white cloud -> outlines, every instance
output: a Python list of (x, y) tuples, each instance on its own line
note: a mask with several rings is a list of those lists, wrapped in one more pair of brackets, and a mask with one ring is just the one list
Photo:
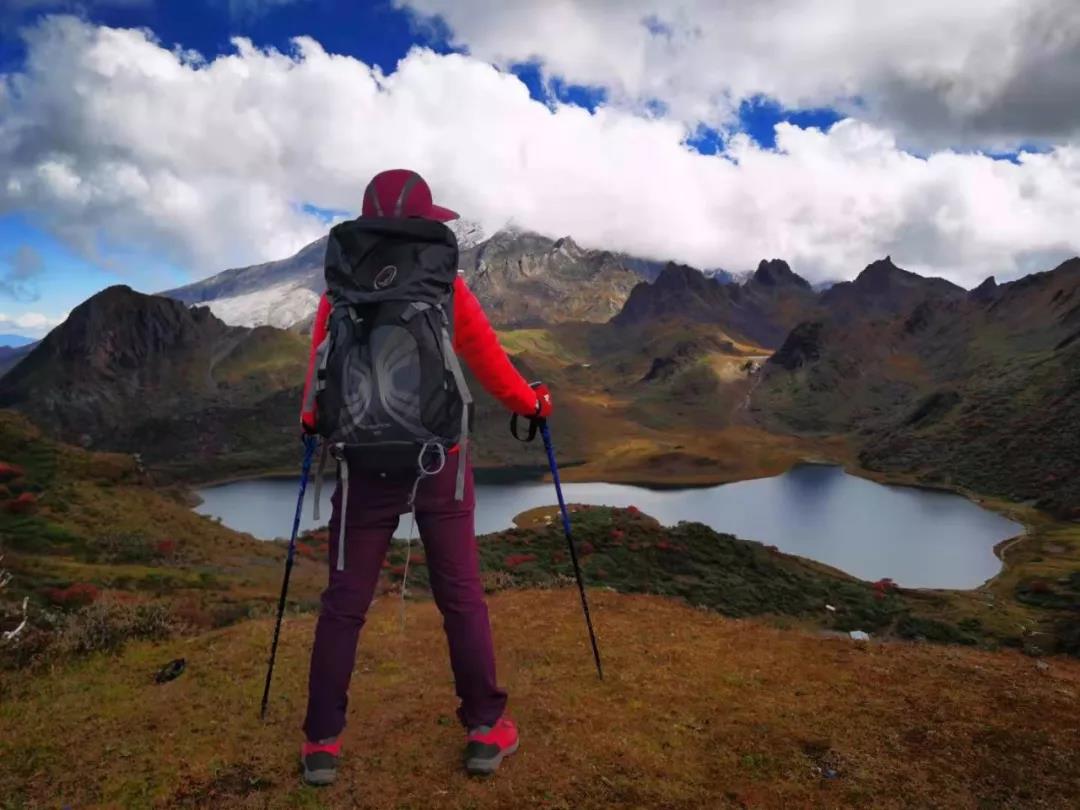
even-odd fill
[(779, 126), (777, 151), (762, 150), (743, 137), (734, 139), (726, 157), (702, 156), (684, 146), (687, 129), (676, 120), (647, 118), (605, 107), (594, 115), (572, 106), (547, 107), (532, 100), (518, 79), (474, 58), (415, 50), (388, 76), (352, 58), (327, 54), (315, 41), (300, 38), (292, 55), (261, 51), (238, 39), (235, 53), (204, 63), (159, 45), (144, 32), (96, 27), (70, 18), (54, 18), (30, 35), (28, 66), (0, 92), (0, 178), (0, 210), (22, 210), (90, 257), (103, 236), (128, 249), (142, 249), (189, 268), (196, 277), (232, 265), (282, 258), (323, 233), (326, 225), (301, 204), (355, 211), (370, 174), (394, 166), (414, 167), (428, 177), (438, 198), (491, 230), (510, 220), (553, 235), (572, 234), (584, 244), (735, 270), (754, 266), (761, 257), (784, 257), (811, 280), (850, 278), (869, 261), (889, 252), (900, 265), (974, 285), (990, 272), (1006, 278), (1080, 249), (1074, 214), (1080, 195), (1080, 145), (1062, 145), (1047, 154), (1023, 156), (1019, 164), (942, 151), (922, 160), (898, 149), (892, 134), (879, 126), (849, 118), (826, 132)]
[(0, 256), (0, 296), (5, 296), (18, 301), (35, 301), (41, 296), (36, 281), (45, 269), (45, 261), (38, 251), (28, 245), (21, 245), (6, 256)]
[(42, 337), (50, 330), (67, 319), (67, 313), (60, 316), (51, 316), (35, 312), (26, 312), (18, 314), (8, 314), (0, 312), (0, 332), (16, 332), (31, 337)]
[(1073, 0), (913, 0), (900, 3), (870, 3), (857, 0), (759, 0), (755, 2), (719, 2), (712, 0), (551, 0), (543, 3), (495, 2), (488, 0), (394, 0), (423, 17), (439, 15), (453, 32), (455, 42), (468, 47), (473, 56), (503, 65), (539, 60), (548, 72), (574, 83), (607, 87), (612, 103), (635, 105), (659, 98), (681, 120), (730, 124), (740, 101), (762, 93), (790, 107), (837, 106), (895, 129), (905, 144), (997, 147), (1054, 140), (1080, 132), (1080, 4)]

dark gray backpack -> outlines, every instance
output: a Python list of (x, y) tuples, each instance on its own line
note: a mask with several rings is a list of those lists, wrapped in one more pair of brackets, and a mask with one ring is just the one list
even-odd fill
[[(314, 393), (317, 409), (317, 431), (341, 463), (347, 454), (352, 465), (388, 473), (415, 470), (419, 478), (442, 470), (451, 447), (460, 447), (456, 493), (462, 499), (472, 400), (451, 342), (453, 290), (458, 271), (458, 246), (453, 232), (443, 224), (426, 219), (360, 218), (337, 225), (331, 230), (325, 260), (325, 279), (331, 310), (326, 338), (317, 348)], [(348, 464), (341, 471), (347, 482)]]

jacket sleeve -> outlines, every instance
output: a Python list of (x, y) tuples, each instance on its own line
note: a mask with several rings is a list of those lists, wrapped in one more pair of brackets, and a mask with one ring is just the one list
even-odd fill
[(316, 355), (319, 347), (326, 338), (330, 311), (330, 304), (325, 292), (320, 299), (313, 324), (308, 366), (303, 389), (303, 395), (301, 413), (301, 423), (313, 432), (316, 426), (317, 420), (315, 397), (315, 378)]
[(459, 275), (455, 282), (454, 295), (454, 322), (453, 349), (468, 366), (483, 387), (510, 411), (530, 416), (536, 412), (537, 396), (524, 378), (513, 365), (503, 349), (478, 300)]

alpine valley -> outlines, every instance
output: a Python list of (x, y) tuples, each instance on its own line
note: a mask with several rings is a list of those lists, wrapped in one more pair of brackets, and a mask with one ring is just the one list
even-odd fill
[[(1001, 572), (976, 589), (930, 590), (862, 580), (819, 562), (684, 520), (665, 527), (639, 510), (572, 505), (574, 531), (605, 657), (604, 682), (581, 676), (589, 661), (557, 511), (544, 507), (518, 516), (514, 527), (477, 538), (501, 656), (531, 735), (528, 782), (512, 769), (492, 785), (461, 784), (459, 807), (527, 803), (556, 806), (711, 806), (721, 783), (732, 805), (816, 806), (828, 784), (848, 791), (839, 805), (930, 805), (1006, 807), (1071, 806), (1080, 774), (1075, 752), (1080, 638), (1080, 258), (1006, 284), (989, 279), (974, 291), (905, 271), (885, 256), (841, 283), (816, 290), (782, 259), (764, 259), (752, 272), (733, 273), (636, 258), (514, 229), (484, 236), (468, 226), (461, 231), (461, 268), (523, 374), (549, 382), (557, 403), (552, 425), (567, 480), (691, 485), (778, 475), (802, 460), (833, 462), (869, 479), (959, 491), (1023, 524), (1026, 532), (996, 546)], [(0, 758), (0, 791), (21, 806), (53, 806), (59, 794), (74, 806), (298, 806), (309, 801), (291, 776), (294, 748), (280, 744), (302, 715), (308, 643), (326, 573), (329, 533), (321, 526), (298, 539), (268, 732), (254, 717), (287, 547), (240, 533), (192, 510), (192, 488), (213, 480), (296, 473), (300, 392), (325, 245), (319, 240), (283, 261), (225, 271), (197, 284), (155, 296), (116, 286), (92, 296), (40, 342), (17, 350), (0, 380), (1, 632), (24, 626), (19, 644), (0, 647)], [(356, 674), (372, 689), (357, 694), (367, 722), (386, 729), (428, 722), (432, 735), (387, 734), (383, 761), (412, 763), (413, 780), (376, 767), (363, 787), (395, 806), (428, 804), (446, 780), (448, 742), (448, 672), (431, 650), (443, 643), (424, 553), (394, 546), (381, 574)], [(479, 467), (538, 476), (546, 466), (542, 447), (512, 439), (505, 412), (474, 383)], [(190, 672), (166, 687), (153, 683), (152, 671), (182, 653)], [(408, 633), (401, 633), (396, 603), (409, 559)], [(46, 714), (71, 740), (40, 737)], [(851, 642), (855, 629), (896, 644)], [(223, 749), (222, 720), (235, 732)], [(416, 689), (417, 678), (446, 689)]]
[[(570, 477), (623, 481), (716, 482), (780, 472), (801, 457), (830, 458), (872, 471), (1034, 504), (1064, 517), (1080, 514), (1080, 309), (1080, 259), (1000, 286), (991, 278), (973, 291), (904, 271), (888, 257), (870, 263), (855, 279), (817, 292), (782, 260), (771, 258), (743, 276), (645, 260), (512, 229), (484, 238), (476, 225), (458, 225), (462, 269), (523, 374), (548, 381), (558, 396), (561, 443), (572, 454)], [(296, 411), (326, 241), (320, 240), (282, 261), (225, 271), (202, 282), (155, 296), (112, 287), (86, 301), (0, 378), (0, 406), (22, 411), (57, 438), (89, 448), (137, 453), (162, 476), (193, 481), (290, 469), (295, 457)], [(509, 437), (501, 410), (477, 387), (480, 466), (540, 466), (543, 460), (535, 448), (523, 448)]]

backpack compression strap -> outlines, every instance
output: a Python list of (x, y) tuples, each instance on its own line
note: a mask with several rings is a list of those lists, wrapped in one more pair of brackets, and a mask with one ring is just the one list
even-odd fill
[(461, 432), (459, 448), (458, 468), (455, 489), (455, 500), (460, 501), (464, 499), (466, 456), (468, 451), (469, 437), (469, 416), (473, 401), (470, 391), (465, 380), (461, 366), (453, 347), (446, 325), (445, 310), (443, 314), (444, 324), (443, 329), (444, 355), (447, 367), (452, 373), (462, 401)]

